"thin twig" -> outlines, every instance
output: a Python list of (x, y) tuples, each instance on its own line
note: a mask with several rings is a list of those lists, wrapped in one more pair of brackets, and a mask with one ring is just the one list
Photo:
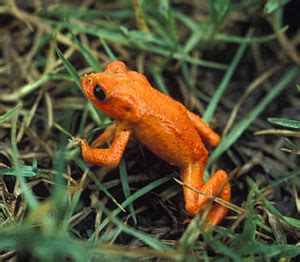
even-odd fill
[(193, 191), (205, 196), (206, 197), (217, 203), (222, 205), (234, 211), (239, 214), (246, 213), (246, 210), (235, 205), (218, 197), (196, 189), (190, 186), (175, 178), (173, 179), (179, 184), (183, 186), (189, 188), (187, 189), (193, 190)]

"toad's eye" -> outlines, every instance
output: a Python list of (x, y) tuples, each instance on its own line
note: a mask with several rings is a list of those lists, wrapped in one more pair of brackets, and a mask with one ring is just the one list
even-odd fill
[(104, 101), (106, 97), (106, 95), (102, 88), (99, 84), (96, 84), (95, 88), (94, 89), (94, 94), (97, 99), (101, 101)]

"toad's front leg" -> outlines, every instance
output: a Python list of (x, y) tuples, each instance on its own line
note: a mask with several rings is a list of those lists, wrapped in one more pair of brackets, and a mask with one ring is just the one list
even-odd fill
[(110, 144), (114, 138), (116, 132), (117, 124), (112, 124), (105, 129), (103, 133), (102, 133), (92, 142), (91, 147), (93, 148), (97, 148), (102, 146), (107, 143), (109, 143)]
[(115, 136), (109, 149), (102, 149), (94, 148), (90, 147), (87, 141), (79, 138), (75, 138), (74, 141), (81, 143), (82, 151), (82, 155), (85, 161), (91, 164), (96, 164), (105, 166), (110, 167), (115, 167), (118, 165), (123, 154), (126, 146), (130, 137), (131, 133), (130, 129), (125, 127), (124, 125), (119, 124), (116, 128)]
[[(186, 168), (181, 171), (182, 178), (184, 183), (190, 187), (208, 194), (212, 195), (217, 196), (226, 201), (230, 201), (231, 195), (231, 191), (230, 184), (226, 181), (228, 176), (226, 172), (222, 170), (217, 171), (203, 186), (203, 180), (204, 166), (198, 163), (190, 165)], [(198, 214), (205, 206), (209, 202), (209, 198), (190, 189), (184, 186), (184, 193), (185, 207), (188, 213), (194, 216)], [(207, 222), (212, 225), (218, 225), (227, 214), (228, 208), (220, 204), (216, 203), (211, 208), (206, 218)], [(222, 184), (227, 183), (224, 185)]]

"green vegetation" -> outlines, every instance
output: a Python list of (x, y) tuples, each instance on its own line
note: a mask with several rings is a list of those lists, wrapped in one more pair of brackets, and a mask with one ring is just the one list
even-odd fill
[[(215, 0), (196, 1), (138, 0), (80, 1), (78, 5), (65, 1), (22, 1), (6, 1), (0, 5), (1, 52), (0, 57), (1, 90), (0, 103), (0, 260), (11, 259), (49, 261), (130, 261), (134, 259), (153, 260), (204, 261), (287, 261), (300, 255), (299, 241), (300, 233), (299, 167), (300, 146), (296, 139), (300, 137), (300, 120), (295, 108), (299, 101), (296, 79), (299, 74), (299, 33), (287, 17), (293, 15), (287, 0), (247, 1)], [(91, 71), (101, 71), (109, 61), (123, 60), (129, 68), (143, 72), (155, 87), (181, 101), (191, 110), (202, 116), (218, 133), (223, 134), (221, 144), (211, 151), (206, 176), (223, 167), (229, 173), (233, 191), (232, 203), (225, 203), (231, 210), (222, 225), (207, 232), (203, 232), (205, 211), (186, 224), (188, 218), (183, 207), (182, 190), (176, 169), (163, 162), (137, 143), (130, 143), (118, 168), (111, 170), (104, 167), (87, 165), (81, 158), (80, 151), (70, 140), (77, 136), (91, 140), (113, 121), (94, 108), (81, 91), (80, 76)]]

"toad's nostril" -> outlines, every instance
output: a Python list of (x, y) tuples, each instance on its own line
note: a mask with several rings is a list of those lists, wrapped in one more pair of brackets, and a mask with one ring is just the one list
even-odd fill
[(92, 85), (94, 81), (93, 82), (93, 78), (90, 74), (88, 75), (89, 74), (84, 74), (81, 78), (82, 87), (83, 86), (89, 85), (88, 86)]
[(106, 66), (105, 71), (105, 72), (114, 73), (125, 73), (127, 70), (126, 66), (123, 62), (119, 61), (115, 61), (110, 63)]

